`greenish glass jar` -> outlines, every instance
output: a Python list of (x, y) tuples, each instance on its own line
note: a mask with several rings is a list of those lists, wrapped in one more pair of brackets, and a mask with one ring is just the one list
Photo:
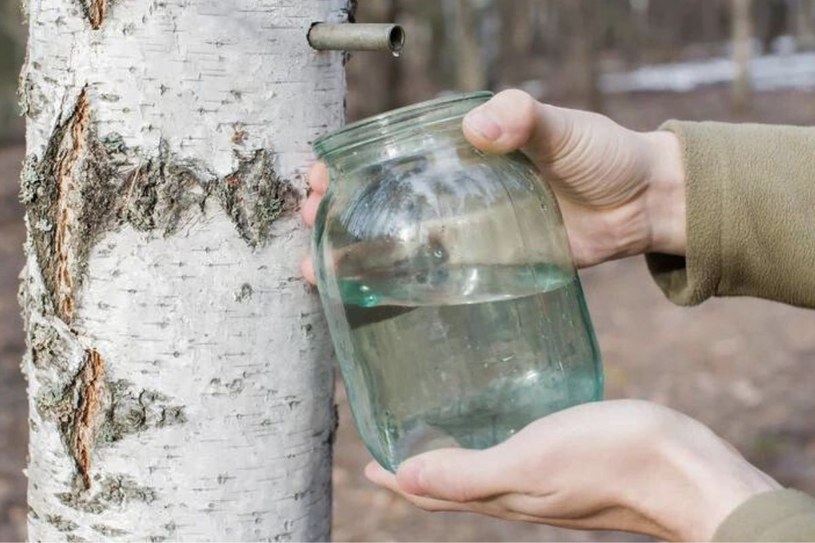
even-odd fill
[(505, 440), (532, 421), (566, 407), (602, 398), (603, 375), (599, 353), (557, 201), (536, 167), (522, 154), (491, 155), (478, 151), (465, 140), (460, 126), (465, 113), (493, 96), (486, 92), (444, 98), (396, 110), (351, 125), (314, 142), (316, 153), (329, 167), (331, 183), (318, 211), (314, 237), (314, 259), (318, 285), (357, 430), (375, 458), (392, 472), (409, 456), (440, 447), (486, 448)]

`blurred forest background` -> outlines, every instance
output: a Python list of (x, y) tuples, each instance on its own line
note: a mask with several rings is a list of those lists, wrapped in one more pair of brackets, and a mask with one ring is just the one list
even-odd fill
[[(742, 121), (815, 125), (815, 0), (358, 0), (358, 22), (399, 21), (409, 37), (401, 59), (378, 53), (353, 53), (348, 64), (348, 120), (352, 120), (451, 91), (519, 87), (545, 102), (601, 111), (629, 127), (650, 131), (667, 119)], [(751, 299), (713, 300), (693, 309), (676, 308), (666, 301), (648, 276), (641, 258), (606, 264), (582, 273), (607, 370), (607, 398), (636, 397), (667, 404), (705, 422), (783, 484), (815, 492), (815, 313)], [(24, 538), (25, 502), (24, 464), (27, 432), (25, 386), (18, 367), (24, 343), (16, 299), (17, 274), (22, 266), (23, 214), (17, 200), (17, 180), (23, 153), (23, 123), (17, 115), (16, 85), (25, 39), (17, 0), (0, 0), (0, 541)], [(626, 540), (632, 536), (607, 533), (593, 534), (503, 522), (464, 515), (423, 513), (365, 482), (360, 471), (369, 458), (353, 427), (340, 389), (341, 423), (336, 452), (334, 537), (338, 540)]]

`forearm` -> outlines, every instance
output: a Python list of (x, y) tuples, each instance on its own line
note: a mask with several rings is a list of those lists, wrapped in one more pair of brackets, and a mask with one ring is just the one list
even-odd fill
[(681, 256), (685, 255), (687, 241), (686, 230), (686, 192), (685, 169), (682, 159), (682, 150), (679, 140), (674, 133), (663, 131), (657, 131), (644, 134), (649, 146), (649, 166), (648, 189), (645, 196), (650, 235), (647, 252), (651, 252)]

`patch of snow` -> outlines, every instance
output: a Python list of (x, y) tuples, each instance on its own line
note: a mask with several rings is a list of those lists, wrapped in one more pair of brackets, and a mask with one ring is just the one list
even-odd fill
[[(603, 92), (614, 93), (659, 91), (676, 92), (686, 92), (704, 86), (728, 83), (734, 80), (737, 65), (729, 58), (714, 58), (708, 60), (684, 62), (647, 66), (628, 72), (609, 73), (601, 76), (600, 85)], [(757, 56), (751, 61), (749, 70), (753, 88), (759, 91), (783, 89), (799, 89), (806, 90), (815, 89), (815, 52), (803, 52), (784, 54), (769, 54)], [(789, 47), (780, 44), (775, 50), (788, 51)]]

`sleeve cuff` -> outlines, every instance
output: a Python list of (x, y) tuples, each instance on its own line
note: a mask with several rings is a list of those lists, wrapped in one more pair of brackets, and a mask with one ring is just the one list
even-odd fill
[(754, 541), (815, 541), (815, 499), (801, 492), (789, 489), (785, 489), (758, 494), (734, 510), (725, 520), (714, 535), (713, 540), (722, 542), (739, 541), (747, 542)]
[(686, 257), (660, 254), (647, 254), (646, 260), (652, 276), (665, 295), (674, 303), (685, 306), (697, 305), (716, 293), (721, 279), (723, 204), (722, 194), (730, 174), (726, 148), (727, 140), (722, 137), (717, 123), (703, 123), (668, 121), (659, 128), (674, 133), (680, 141), (686, 175), (687, 229)]

